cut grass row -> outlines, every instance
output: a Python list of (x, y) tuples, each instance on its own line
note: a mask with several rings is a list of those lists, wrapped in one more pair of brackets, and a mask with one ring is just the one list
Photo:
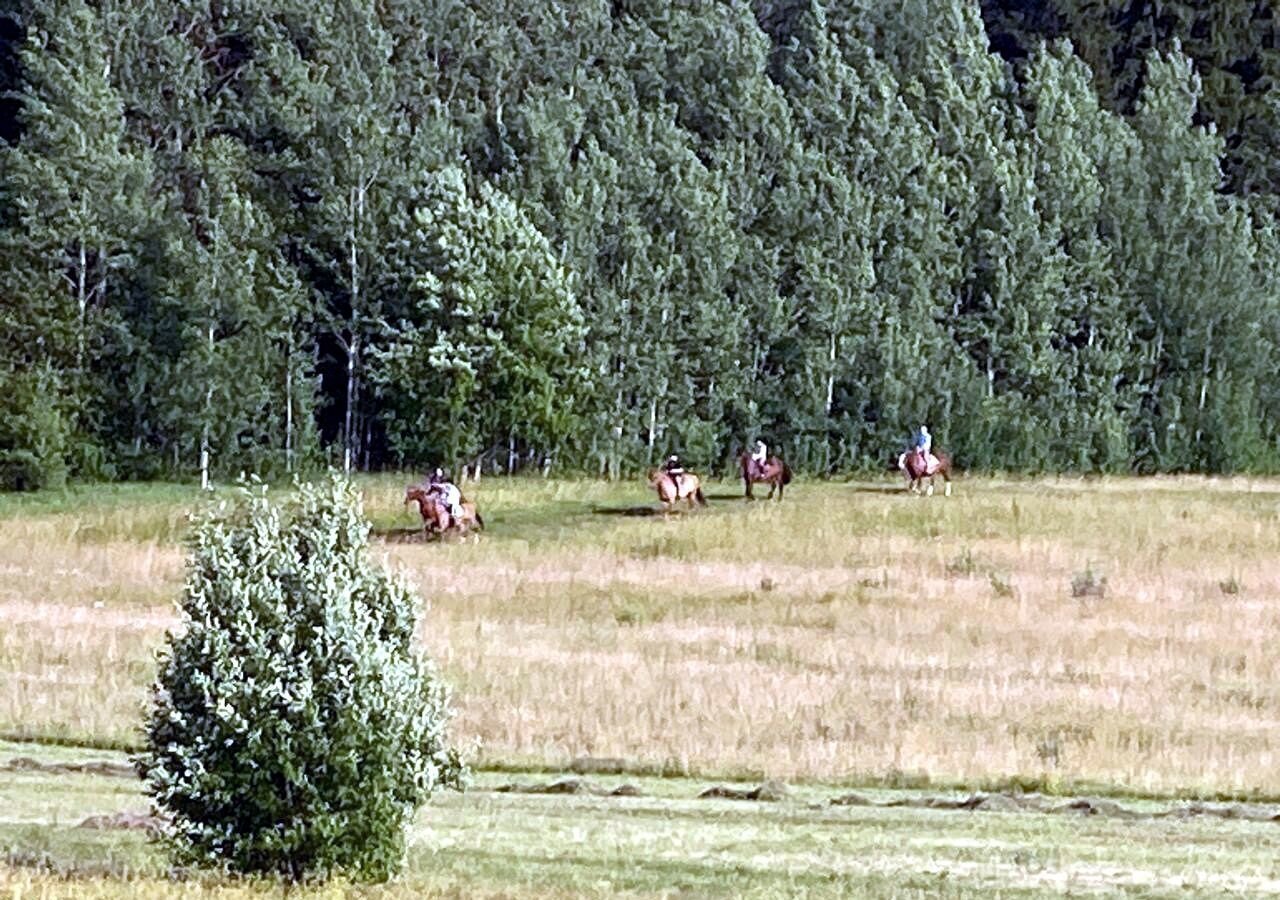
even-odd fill
[[(494, 793), (506, 777), (489, 775), (466, 794), (442, 794), (425, 809), (411, 836), (408, 871), (402, 879), (383, 887), (357, 889), (342, 885), (288, 891), (290, 897), (493, 897), (704, 896), (708, 897), (855, 896), (1037, 897), (1071, 893), (1119, 892), (1138, 897), (1234, 893), (1255, 896), (1280, 893), (1280, 868), (1274, 857), (1273, 823), (1221, 820), (1124, 819), (1001, 812), (980, 813), (897, 807), (834, 807), (827, 804), (833, 792), (807, 787), (776, 803), (692, 799), (701, 785), (690, 781), (633, 779), (645, 796), (622, 798)], [(283, 893), (270, 883), (229, 881), (195, 874), (173, 877), (163, 856), (140, 833), (78, 828), (86, 817), (146, 808), (137, 782), (124, 777), (0, 771), (0, 793), (6, 812), (0, 819), (0, 895), (30, 897), (253, 897)], [(45, 763), (102, 759), (104, 754), (0, 745), (0, 759), (36, 752)], [(910, 799), (910, 794), (882, 793), (877, 801)]]

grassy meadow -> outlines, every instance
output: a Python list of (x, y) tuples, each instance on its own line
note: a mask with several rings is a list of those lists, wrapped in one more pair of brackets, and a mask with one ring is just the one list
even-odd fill
[[(424, 818), (407, 887), (390, 889), (445, 896), (691, 892), (696, 894), (888, 892), (1032, 894), (1107, 886), (1156, 895), (1187, 885), (1253, 894), (1278, 889), (1270, 824), (1080, 820), (1017, 814), (976, 817), (918, 809), (832, 809), (795, 799), (778, 807), (692, 800), (688, 779), (784, 779), (802, 790), (1024, 790), (1062, 796), (1085, 793), (1131, 798), (1280, 800), (1280, 482), (1194, 478), (959, 480), (952, 498), (906, 496), (899, 481), (797, 482), (781, 504), (742, 502), (739, 484), (711, 484), (709, 508), (662, 517), (644, 484), (491, 478), (465, 487), (489, 523), (479, 541), (418, 542), (415, 511), (401, 505), (406, 476), (361, 480), (378, 550), (419, 584), (427, 605), (420, 636), (455, 690), (456, 738), (471, 749), (482, 787), (510, 774), (566, 770), (583, 757), (612, 759), (654, 797), (635, 801), (480, 794), (443, 797)], [(0, 499), (0, 736), (40, 753), (102, 753), (134, 747), (154, 651), (176, 619), (187, 512), (205, 501), (194, 488), (145, 484)], [(58, 868), (27, 865), (32, 859), (98, 860), (75, 880), (77, 896), (111, 896), (124, 870), (140, 878), (129, 889), (211, 897), (253, 895), (254, 887), (159, 880), (165, 872), (142, 838), (67, 829), (83, 810), (138, 805), (137, 789), (62, 775), (74, 811), (60, 812), (20, 777), (0, 771), (0, 834), (14, 864), (0, 869), (0, 896), (60, 896)], [(82, 786), (94, 802), (73, 807)]]
[[(841, 783), (1084, 786), (1134, 793), (1280, 796), (1280, 655), (1280, 483), (1194, 479), (1008, 481), (964, 479), (952, 498), (905, 496), (894, 482), (799, 482), (782, 504), (743, 503), (735, 484), (713, 485), (708, 509), (666, 517), (653, 515), (654, 499), (640, 484), (488, 479), (467, 488), (485, 511), (490, 530), (476, 542), (408, 543), (415, 513), (400, 504), (405, 478), (379, 477), (362, 482), (380, 551), (418, 583), (428, 603), (421, 636), (456, 690), (459, 739), (475, 743), (480, 766), (560, 768), (580, 756), (623, 758), (633, 770), (710, 776), (777, 777)], [(126, 748), (133, 745), (155, 647), (172, 623), (183, 567), (181, 535), (198, 493), (178, 486), (132, 486), (0, 499), (0, 732), (9, 737)]]

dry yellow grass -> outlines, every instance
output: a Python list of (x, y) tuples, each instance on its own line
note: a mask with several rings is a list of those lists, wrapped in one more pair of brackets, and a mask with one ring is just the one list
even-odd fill
[[(476, 489), (491, 529), (478, 544), (386, 544), (386, 553), (419, 583), (430, 604), (422, 638), (457, 690), (459, 737), (481, 741), (481, 762), (562, 765), (578, 755), (618, 756), (640, 764), (701, 773), (752, 772), (795, 778), (856, 780), (916, 776), (976, 783), (1010, 778), (1098, 782), (1141, 791), (1280, 792), (1280, 658), (1272, 649), (1280, 630), (1280, 483), (1171, 477), (1145, 480), (961, 481), (953, 498), (909, 499), (880, 484), (799, 483), (783, 505), (743, 505), (721, 487), (707, 512), (663, 518), (633, 514), (653, 498), (638, 485), (486, 481)], [(76, 533), (75, 514), (27, 512), (0, 522), (0, 731), (122, 742), (132, 740), (154, 649), (168, 623), (181, 576), (176, 506), (98, 513), (89, 535)], [(403, 482), (388, 477), (366, 483), (369, 509), (384, 529), (413, 524), (399, 503)]]

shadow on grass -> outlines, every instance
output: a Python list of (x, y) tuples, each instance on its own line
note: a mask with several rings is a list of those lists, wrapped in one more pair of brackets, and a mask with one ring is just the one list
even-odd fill
[(905, 495), (908, 493), (904, 483), (894, 484), (877, 484), (855, 483), (845, 485), (845, 489), (855, 493), (860, 493), (881, 495), (894, 494), (901, 494)]
[(639, 506), (616, 507), (610, 506), (593, 506), (591, 510), (593, 515), (628, 517), (654, 517), (662, 515), (663, 511), (659, 508), (647, 505)]
[(426, 543), (429, 539), (423, 527), (375, 527), (371, 529), (370, 536), (375, 539), (390, 543)]

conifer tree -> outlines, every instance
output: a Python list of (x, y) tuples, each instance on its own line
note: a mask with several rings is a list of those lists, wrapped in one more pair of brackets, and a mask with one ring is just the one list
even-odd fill
[(137, 243), (150, 213), (145, 200), (151, 177), (149, 156), (127, 143), (123, 103), (112, 82), (105, 34), (96, 9), (82, 0), (57, 0), (33, 5), (20, 58), (24, 82), (21, 98), (22, 139), (15, 145), (0, 147), (1, 167), (13, 205), (11, 223), (3, 243), (8, 296), (22, 298), (9, 315), (15, 332), (35, 339), (8, 361), (20, 367), (22, 358), (45, 365), (48, 375), (40, 382), (60, 399), (48, 399), (66, 410), (80, 436), (71, 452), (88, 460), (97, 455), (89, 448), (98, 425), (93, 419), (93, 363), (117, 313), (113, 306), (127, 271), (134, 265)]

